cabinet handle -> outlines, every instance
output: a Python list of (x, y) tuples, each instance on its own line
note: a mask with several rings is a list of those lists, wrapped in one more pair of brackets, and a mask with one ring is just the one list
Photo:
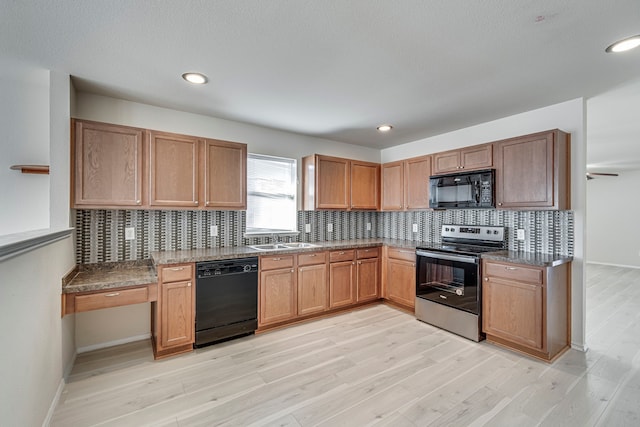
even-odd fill
[(184, 270), (184, 267), (175, 267), (170, 269), (172, 270), (170, 271), (180, 271)]
[(294, 269), (291, 269), (292, 274), (294, 271)]
[(115, 297), (120, 295), (120, 293), (119, 292), (115, 292), (115, 293), (106, 294), (105, 297)]
[(352, 265), (355, 265), (355, 262), (352, 262)]
[(192, 283), (190, 282), (188, 282), (187, 286), (190, 287), (192, 286)]
[(280, 261), (283, 259), (279, 257), (271, 259), (274, 261)]
[(195, 200), (194, 203), (195, 204), (197, 205), (199, 203), (198, 200)]
[(362, 261), (358, 261), (358, 265), (361, 265), (362, 263)]
[(317, 255), (315, 254), (310, 254), (307, 256), (311, 257), (315, 257)]
[(339, 255), (344, 255), (345, 253), (346, 252), (343, 251), (339, 252)]
[(502, 206), (504, 204), (500, 202), (499, 201), (498, 206)]
[(505, 267), (505, 270), (517, 270), (517, 268), (515, 267)]
[(415, 267), (417, 265), (414, 263), (412, 263), (412, 267)]
[(488, 282), (490, 280), (488, 279), (490, 278), (486, 277), (483, 279)]
[(136, 200), (136, 204), (141, 204), (141, 200)]

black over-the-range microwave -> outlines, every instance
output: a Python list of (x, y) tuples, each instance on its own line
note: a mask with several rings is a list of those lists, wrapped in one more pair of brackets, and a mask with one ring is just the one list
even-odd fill
[(443, 175), (431, 176), (429, 180), (429, 204), (430, 208), (441, 209), (482, 208), (495, 208), (495, 195), (494, 191), (495, 183), (495, 169), (484, 170), (449, 174)]

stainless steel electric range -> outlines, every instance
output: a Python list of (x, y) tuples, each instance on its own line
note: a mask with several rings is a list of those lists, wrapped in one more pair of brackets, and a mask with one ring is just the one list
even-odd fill
[(482, 301), (481, 296), (481, 266), (480, 257), (483, 252), (503, 250), (505, 246), (504, 226), (443, 225), (441, 230), (442, 242), (417, 248), (416, 289), (416, 303), (415, 311), (416, 317), (420, 320), (475, 341), (484, 339), (481, 328)]

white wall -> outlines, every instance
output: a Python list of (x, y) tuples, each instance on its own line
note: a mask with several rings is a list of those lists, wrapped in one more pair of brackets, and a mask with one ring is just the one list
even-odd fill
[(2, 139), (0, 143), (0, 198), (2, 205), (0, 212), (0, 235), (12, 234), (24, 231), (49, 228), (49, 176), (37, 174), (23, 174), (18, 171), (10, 170), (10, 166), (17, 164), (49, 164), (49, 71), (0, 58), (0, 93), (2, 97), (0, 104), (0, 129), (2, 129)]
[(523, 113), (429, 138), (382, 150), (381, 157), (383, 163), (436, 152), (477, 144), (558, 128), (571, 134), (572, 206), (575, 221), (574, 260), (572, 264), (572, 345), (576, 348), (585, 349), (585, 280), (584, 276), (586, 196), (585, 180), (586, 166), (586, 112), (584, 99), (576, 99), (570, 101)]
[(637, 189), (640, 182), (640, 170), (629, 171), (621, 170), (618, 177), (597, 177), (587, 182), (587, 212), (588, 212), (586, 233), (587, 251), (587, 258), (590, 262), (640, 268), (640, 228), (636, 226), (640, 209), (640, 200)]
[(0, 336), (2, 340), (0, 357), (0, 424), (8, 426), (41, 426), (62, 383), (65, 366), (65, 357), (69, 357), (69, 348), (65, 349), (63, 335), (68, 334), (68, 324), (61, 322), (61, 277), (73, 266), (73, 238), (68, 238), (0, 262)]

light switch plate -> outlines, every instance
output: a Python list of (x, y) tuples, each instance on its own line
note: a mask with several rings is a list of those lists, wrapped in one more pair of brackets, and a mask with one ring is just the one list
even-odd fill
[(210, 235), (211, 237), (215, 237), (218, 236), (218, 226), (216, 225), (211, 225), (210, 228)]
[(331, 223), (327, 224), (327, 232), (329, 232), (329, 233), (333, 232), (333, 225), (334, 224)]
[(412, 231), (415, 233), (419, 232), (418, 231), (418, 225), (414, 223), (412, 226)]
[(366, 225), (366, 230), (369, 231), (371, 230), (371, 224), (369, 221)]
[(129, 241), (130, 240), (135, 240), (135, 228), (133, 227), (126, 227), (125, 230), (125, 240)]
[(517, 229), (517, 240), (525, 240), (525, 230), (523, 229)]
[(310, 233), (311, 231), (311, 224), (305, 224), (305, 231), (306, 233)]

